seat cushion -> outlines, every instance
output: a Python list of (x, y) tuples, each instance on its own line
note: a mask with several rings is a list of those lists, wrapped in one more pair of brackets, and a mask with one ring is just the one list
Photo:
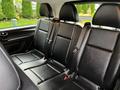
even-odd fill
[(60, 72), (55, 69), (50, 65), (48, 64), (43, 65), (38, 67), (34, 67), (36, 68), (31, 69), (37, 76), (41, 78), (41, 80), (45, 81), (46, 80), (50, 78), (55, 76), (60, 73)]
[(18, 66), (20, 64), (29, 62), (34, 61), (41, 59), (44, 55), (38, 51), (36, 50), (32, 50), (32, 51), (25, 53), (23, 53), (12, 55), (13, 60)]
[(26, 63), (20, 64), (19, 66), (22, 70), (26, 70), (32, 68), (46, 64), (46, 60), (42, 59), (38, 59), (40, 60), (33, 61)]
[(36, 86), (37, 85), (42, 82), (42, 80), (30, 70), (26, 70), (25, 73), (33, 82)]
[(40, 58), (31, 53), (27, 53), (25, 54), (20, 54), (15, 56), (24, 63), (37, 60)]
[[(21, 82), (21, 88), (18, 90), (39, 90), (37, 86), (32, 82), (34, 81), (31, 81), (23, 71), (15, 64), (14, 65), (19, 75)], [(3, 89), (5, 90), (9, 90), (11, 89)], [(11, 90), (16, 90), (17, 89), (13, 89)], [(3, 90), (2, 88), (1, 90)], [(30, 75), (30, 74), (29, 73), (29, 75)], [(36, 78), (35, 77), (35, 79), (36, 79)]]
[(64, 74), (62, 74), (58, 76), (53, 78), (54, 79), (51, 79), (40, 84), (38, 87), (40, 90), (86, 90), (84, 88), (78, 85), (76, 84), (78, 83), (76, 83), (71, 80), (64, 80)]
[(37, 50), (31, 50), (30, 52), (19, 54), (12, 55), (12, 58), (14, 62), (18, 65), (19, 65), (19, 67), (23, 70), (27, 70), (27, 69), (42, 65), (47, 61), (45, 60), (44, 60), (43, 56), (44, 58), (44, 54), (43, 54)]

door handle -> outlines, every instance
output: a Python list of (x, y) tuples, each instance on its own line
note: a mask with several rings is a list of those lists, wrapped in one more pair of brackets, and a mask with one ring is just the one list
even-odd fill
[(8, 33), (6, 32), (1, 32), (0, 35), (0, 37), (4, 37), (8, 36)]
[(8, 40), (7, 39), (8, 33), (6, 32), (0, 32), (0, 40), (4, 42)]

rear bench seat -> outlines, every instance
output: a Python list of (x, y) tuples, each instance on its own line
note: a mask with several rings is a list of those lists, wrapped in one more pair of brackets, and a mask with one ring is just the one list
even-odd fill
[[(15, 61), (23, 61), (17, 65), (32, 79), (35, 84), (38, 84), (63, 72), (64, 72), (69, 64), (70, 59), (71, 60), (74, 48), (76, 44), (79, 37), (81, 31), (81, 27), (75, 23), (78, 21), (77, 11), (74, 5), (72, 4), (65, 4), (61, 10), (60, 15), (61, 22), (55, 21), (48, 21), (46, 25), (46, 23), (45, 21), (41, 21), (38, 25), (38, 27), (35, 36), (35, 49), (37, 50), (32, 50), (32, 54), (31, 51), (27, 53), (13, 55), (12, 57), (15, 63), (17, 62)], [(70, 11), (66, 13), (65, 11), (66, 7), (70, 10)], [(42, 56), (46, 58), (43, 58), (41, 56), (41, 52), (43, 52), (45, 56)], [(47, 34), (44, 30), (48, 30), (48, 36)], [(49, 46), (45, 44), (48, 43), (49, 45), (49, 41), (51, 42)], [(48, 42), (45, 40), (49, 38), (51, 40), (47, 40)], [(71, 21), (71, 23), (66, 23), (69, 21)], [(49, 29), (48, 25), (49, 26), (51, 27)], [(40, 29), (40, 30), (38, 29), (39, 27)], [(48, 7), (47, 5), (46, 7)], [(69, 19), (68, 17), (69, 15)], [(47, 62), (46, 60), (47, 58)], [(67, 22), (64, 22), (65, 21)], [(52, 24), (54, 25), (51, 25)], [(49, 24), (48, 23), (49, 22)]]
[[(69, 78), (65, 79), (65, 75), (63, 74), (48, 80), (40, 84), (39, 87), (40, 90), (113, 90), (113, 85), (115, 85), (116, 79), (117, 79), (120, 72), (119, 70), (120, 64), (120, 32), (118, 31), (111, 30), (107, 29), (103, 29), (98, 27), (91, 27), (87, 29), (90, 30), (90, 34), (85, 46), (82, 48), (84, 49), (82, 55), (81, 54), (81, 50), (83, 49), (78, 50), (78, 57), (73, 61), (74, 63), (77, 62), (76, 66), (76, 70), (73, 72), (76, 74), (73, 74), (72, 78)], [(117, 28), (120, 28), (120, 6), (117, 4), (104, 4), (100, 6), (100, 7), (97, 11), (92, 21), (93, 25), (105, 26)], [(79, 61), (79, 65), (78, 63)]]
[(51, 20), (52, 16), (53, 18), (52, 11), (52, 10), (49, 4), (42, 4), (41, 7), (41, 16), (49, 17), (47, 18), (40, 19), (36, 28), (36, 31), (34, 37), (34, 50), (32, 50), (26, 53), (16, 54), (17, 55), (12, 55), (14, 61), (17, 65), (24, 64), (24, 63), (36, 61), (34, 62), (38, 63), (42, 63), (44, 62), (39, 62), (40, 59), (44, 57), (46, 52), (45, 53), (46, 49), (45, 47), (46, 45), (48, 39), (49, 41), (50, 34), (52, 31), (53, 26), (53, 22)]
[[(47, 44), (47, 39), (49, 36), (49, 35), (51, 32), (53, 24), (51, 21), (44, 19), (43, 19), (39, 21), (36, 32), (35, 31), (34, 42), (34, 47), (33, 45), (34, 49), (26, 53), (24, 53), (16, 54), (12, 55), (12, 57), (14, 61), (17, 65), (20, 65), (28, 63), (42, 64), (46, 61), (41, 60), (44, 56), (45, 58), (46, 50), (45, 46), (47, 46), (46, 42)], [(40, 60), (42, 61), (39, 61)]]

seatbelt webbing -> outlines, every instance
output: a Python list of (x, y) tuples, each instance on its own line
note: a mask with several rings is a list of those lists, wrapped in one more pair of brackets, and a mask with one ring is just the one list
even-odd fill
[[(89, 36), (90, 34), (91, 28), (89, 26), (85, 26), (82, 30), (77, 43), (76, 46), (75, 50), (73, 51), (74, 55), (72, 59), (73, 63), (71, 63), (75, 65), (71, 66), (74, 68), (72, 69), (71, 67), (72, 71), (74, 70), (74, 72), (72, 74), (71, 78), (73, 78), (77, 75), (76, 72), (78, 71), (78, 67), (83, 53), (85, 47)], [(73, 61), (76, 60), (76, 62)], [(70, 76), (69, 74), (68, 76)]]
[(85, 37), (79, 51), (78, 51), (77, 64), (76, 68), (78, 71), (78, 67), (82, 56), (84, 50), (89, 37), (91, 30), (91, 28), (87, 29), (86, 27), (86, 32)]
[(55, 27), (55, 23), (54, 23), (52, 28), (51, 31), (50, 35), (49, 36), (48, 44), (51, 44), (53, 36), (54, 36), (54, 33), (56, 28)]
[[(85, 43), (84, 41), (86, 37), (87, 40), (86, 35), (87, 35), (90, 33), (87, 34), (88, 30), (89, 32), (89, 26), (91, 25), (87, 26), (89, 25), (85, 26), (84, 27), (81, 32), (77, 43), (73, 52), (73, 56), (71, 62), (72, 62), (71, 66), (72, 68), (70, 69), (74, 72), (75, 71), (76, 72), (77, 71), (77, 67), (79, 62), (79, 60), (82, 55), (78, 56), (80, 55), (78, 55), (79, 51), (81, 51), (81, 55), (83, 51), (83, 47), (84, 48), (83, 46), (86, 44)], [(83, 41), (84, 43), (84, 45), (83, 45)], [(81, 50), (82, 47), (82, 52)], [(87, 42), (87, 41), (86, 40), (86, 42)]]
[(58, 22), (54, 22), (51, 34), (49, 38), (49, 42), (48, 42), (50, 45), (53, 40), (55, 34), (56, 36), (56, 34), (58, 30), (57, 31), (58, 28), (56, 27), (59, 27), (59, 23)]
[(73, 51), (74, 53), (78, 50), (79, 50), (82, 44), (83, 40), (85, 37), (85, 35), (87, 31), (87, 27), (84, 27), (81, 32), (77, 43), (75, 47), (75, 50)]

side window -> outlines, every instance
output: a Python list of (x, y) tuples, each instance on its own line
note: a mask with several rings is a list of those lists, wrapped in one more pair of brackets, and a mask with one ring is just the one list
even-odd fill
[(91, 22), (92, 20), (92, 18), (95, 13), (97, 9), (100, 5), (101, 4), (97, 4), (92, 3), (88, 4), (75, 4), (76, 7), (80, 18), (79, 17), (80, 21), (80, 24), (83, 25), (84, 25), (85, 22)]
[(35, 25), (37, 22), (38, 18), (40, 18), (39, 12), (40, 6), (40, 2), (39, 0), (35, 0), (38, 2), (35, 2), (31, 0), (0, 0), (0, 29), (2, 29), (16, 27), (31, 25)]

